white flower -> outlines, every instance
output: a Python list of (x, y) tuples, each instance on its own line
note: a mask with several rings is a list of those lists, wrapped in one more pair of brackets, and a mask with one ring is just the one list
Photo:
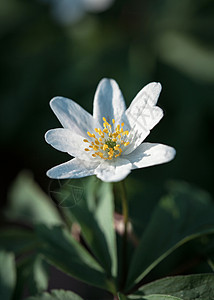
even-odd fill
[(61, 179), (70, 178), (78, 178), (92, 175), (96, 175), (100, 179), (107, 182), (115, 182), (123, 180), (133, 169), (146, 167), (167, 162), (173, 159), (175, 155), (175, 149), (166, 145), (154, 143), (142, 143), (150, 131), (160, 120), (163, 116), (163, 110), (156, 105), (161, 89), (160, 83), (153, 82), (145, 86), (136, 96), (127, 110), (121, 91), (116, 82), (111, 79), (102, 79), (98, 86), (95, 94), (93, 110), (93, 116), (72, 100), (62, 97), (55, 97), (50, 101), (50, 105), (55, 114), (64, 128), (53, 129), (48, 131), (45, 135), (46, 141), (58, 150), (65, 152), (74, 157), (69, 161), (50, 169), (46, 174), (51, 178)]
[(104, 11), (109, 8), (112, 4), (114, 0), (39, 0), (48, 3), (51, 5), (51, 11), (54, 17), (59, 23), (64, 24), (70, 24), (74, 23), (78, 21), (83, 17), (85, 13), (90, 12), (98, 13)]

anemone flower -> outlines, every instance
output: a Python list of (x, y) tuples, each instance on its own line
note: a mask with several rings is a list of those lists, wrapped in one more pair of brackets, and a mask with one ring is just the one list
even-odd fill
[(164, 163), (173, 159), (175, 155), (175, 149), (169, 146), (157, 143), (153, 143), (143, 142), (149, 134), (151, 129), (158, 123), (163, 116), (163, 112), (161, 108), (156, 105), (161, 89), (161, 84), (154, 82), (148, 84), (137, 94), (130, 105), (127, 109), (121, 92), (116, 82), (112, 79), (104, 79), (100, 81), (95, 94), (93, 109), (93, 116), (72, 100), (62, 97), (55, 97), (50, 102), (50, 106), (64, 128), (51, 129), (45, 134), (45, 138), (48, 143), (59, 151), (66, 152), (74, 158), (64, 163), (54, 167), (47, 171), (47, 175), (51, 178), (59, 179), (74, 178), (78, 178), (93, 175), (106, 182), (115, 182), (123, 180), (133, 169), (142, 168)]
[(81, 19), (87, 12), (98, 13), (106, 10), (113, 4), (114, 0), (39, 0), (46, 3), (48, 3), (51, 7), (51, 11), (53, 16), (56, 20), (58, 22), (64, 25), (69, 25), (75, 23)]

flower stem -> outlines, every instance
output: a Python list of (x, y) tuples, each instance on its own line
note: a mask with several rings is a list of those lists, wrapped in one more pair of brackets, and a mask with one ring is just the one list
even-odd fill
[(122, 210), (124, 225), (124, 231), (122, 243), (122, 276), (121, 287), (122, 289), (125, 284), (127, 272), (127, 261), (126, 263), (127, 255), (127, 235), (128, 217), (128, 205), (127, 201), (125, 185), (124, 181), (122, 181), (120, 182), (121, 190), (122, 209)]

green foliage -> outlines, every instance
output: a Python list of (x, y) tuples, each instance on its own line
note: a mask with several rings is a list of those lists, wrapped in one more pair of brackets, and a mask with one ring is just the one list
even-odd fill
[[(193, 300), (197, 299), (202, 300), (214, 300), (214, 274), (195, 274), (197, 275), (176, 276), (172, 277), (168, 277), (145, 285), (140, 288), (137, 293), (129, 298), (132, 299), (153, 299), (150, 294), (167, 294), (170, 300), (172, 296), (172, 299)], [(165, 299), (160, 296), (160, 300)], [(159, 296), (156, 298), (159, 299)]]
[(118, 293), (118, 296), (119, 300), (128, 300), (128, 298), (124, 295), (122, 293)]
[[(11, 255), (3, 252), (2, 264), (6, 263), (4, 273), (13, 267), (11, 289), (4, 289), (8, 294), (9, 299), (21, 299), (23, 292), (27, 287), (32, 299), (45, 299), (49, 297), (60, 297), (61, 293), (67, 293), (68, 297), (79, 297), (71, 293), (62, 291), (40, 294), (48, 288), (48, 263), (65, 273), (88, 284), (105, 290), (115, 295), (119, 289), (117, 285), (121, 283), (125, 275), (118, 271), (122, 269), (124, 261), (121, 257), (123, 249), (119, 236), (116, 237), (114, 221), (114, 196), (120, 198), (120, 191), (115, 184), (114, 193), (111, 185), (92, 178), (80, 181), (72, 180), (60, 185), (60, 189), (55, 194), (58, 206), (42, 193), (37, 185), (25, 175), (26, 188), (19, 176), (10, 193), (13, 205), (7, 205), (7, 216), (14, 216), (14, 220), (30, 225), (31, 229), (10, 227), (0, 230), (0, 250), (13, 252), (17, 259), (16, 267)], [(173, 181), (167, 183), (167, 193), (162, 189), (153, 194), (147, 186), (142, 195), (135, 191), (135, 186), (131, 186), (130, 198), (134, 200), (136, 194), (140, 197), (136, 202), (130, 203), (131, 213), (131, 219), (135, 225), (131, 230), (126, 260), (127, 267), (126, 282), (118, 296), (120, 300), (131, 299), (155, 299), (159, 300), (192, 299), (198, 295), (198, 299), (205, 300), (209, 297), (214, 297), (213, 284), (213, 274), (205, 274), (174, 277), (170, 277), (144, 285), (143, 278), (153, 272), (160, 266), (169, 272), (176, 266), (177, 256), (187, 259), (195, 253), (202, 255), (207, 268), (198, 269), (202, 274), (205, 270), (211, 271), (213, 266), (214, 240), (214, 223), (213, 219), (214, 207), (212, 200), (208, 194), (185, 183)], [(152, 202), (144, 213), (150, 216), (144, 219), (143, 226), (137, 226), (140, 221), (139, 210), (143, 211), (145, 204), (144, 199), (152, 198)], [(30, 211), (28, 199), (34, 199), (34, 206)], [(33, 219), (25, 218), (24, 211), (29, 211)], [(79, 227), (78, 232), (73, 236), (73, 229), (77, 223)], [(65, 223), (57, 210), (59, 208), (66, 221)], [(180, 251), (185, 243), (187, 251)], [(43, 209), (40, 217), (40, 204)], [(47, 221), (45, 217), (46, 211), (48, 216)], [(131, 239), (135, 234), (135, 240)], [(133, 209), (134, 204), (138, 207)], [(15, 199), (17, 194), (17, 204)]]
[(15, 285), (16, 279), (16, 275), (15, 264), (14, 255), (11, 253), (9, 253), (1, 251), (0, 254), (0, 299), (9, 300), (11, 299)]
[(144, 296), (138, 299), (145, 300), (182, 300), (182, 298), (174, 297), (173, 296), (165, 295), (154, 294), (152, 295)]
[(104, 271), (91, 255), (70, 235), (68, 231), (59, 227), (54, 226), (49, 228), (45, 225), (37, 226), (37, 231), (38, 235), (43, 243), (43, 246), (41, 250), (42, 253), (46, 258), (49, 261), (54, 265), (66, 273), (92, 285), (108, 290), (113, 291), (113, 284), (108, 280)]
[(62, 224), (61, 218), (56, 208), (47, 196), (38, 186), (33, 179), (31, 174), (27, 172), (22, 172), (19, 176), (16, 181), (13, 185), (10, 191), (9, 196), (8, 206), (6, 210), (6, 214), (9, 219), (17, 221), (22, 221), (32, 223), (57, 224)]
[(51, 293), (44, 293), (40, 296), (30, 297), (25, 300), (63, 300), (84, 300), (81, 297), (70, 291), (58, 290), (52, 290)]
[(132, 258), (127, 280), (127, 289), (130, 288), (141, 280), (159, 263), (165, 258), (179, 247), (188, 242), (199, 237), (214, 234), (214, 222), (213, 218), (214, 212), (214, 208), (213, 203), (205, 196), (207, 195), (193, 189), (185, 184), (177, 184), (175, 183), (171, 185), (171, 193), (162, 199), (156, 207), (146, 229), (143, 233), (138, 246)]
[[(87, 245), (100, 263), (110, 276), (116, 276), (117, 269), (116, 250), (116, 240), (113, 220), (114, 208), (112, 186), (109, 184), (102, 182), (94, 182), (94, 178), (90, 179), (85, 188), (86, 189), (85, 193), (84, 193), (86, 197), (79, 202), (74, 206), (68, 206), (67, 210), (68, 210), (73, 220), (79, 224), (81, 228), (81, 232), (85, 241), (86, 241)], [(71, 185), (71, 189), (76, 188)]]
[(24, 229), (16, 228), (12, 228), (8, 229), (9, 228), (0, 231), (0, 250), (4, 250), (13, 252), (17, 255), (21, 254), (26, 251), (30, 250), (35, 247), (38, 243), (38, 240), (36, 236), (32, 231)]
[(29, 292), (31, 295), (35, 295), (44, 291), (48, 288), (48, 279), (49, 277), (48, 266), (46, 262), (40, 254), (34, 254), (29, 256), (17, 263), (17, 281), (15, 290), (14, 295), (14, 299), (21, 299), (23, 291), (27, 287)]

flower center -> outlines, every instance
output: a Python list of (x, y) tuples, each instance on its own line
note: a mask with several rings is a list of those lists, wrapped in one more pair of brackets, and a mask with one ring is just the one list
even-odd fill
[(115, 125), (115, 121), (116, 120), (112, 119), (112, 125), (107, 122), (106, 118), (103, 117), (103, 129), (102, 131), (99, 127), (94, 129), (95, 133), (93, 133), (87, 132), (88, 136), (93, 139), (91, 140), (93, 141), (89, 141), (86, 139), (82, 140), (86, 143), (90, 143), (89, 144), (88, 148), (83, 149), (88, 152), (90, 151), (92, 157), (99, 157), (106, 160), (110, 160), (119, 156), (120, 156), (123, 151), (124, 147), (128, 146), (130, 144), (127, 140), (129, 132), (128, 130), (124, 131), (123, 128), (125, 123), (121, 123), (121, 125)]

